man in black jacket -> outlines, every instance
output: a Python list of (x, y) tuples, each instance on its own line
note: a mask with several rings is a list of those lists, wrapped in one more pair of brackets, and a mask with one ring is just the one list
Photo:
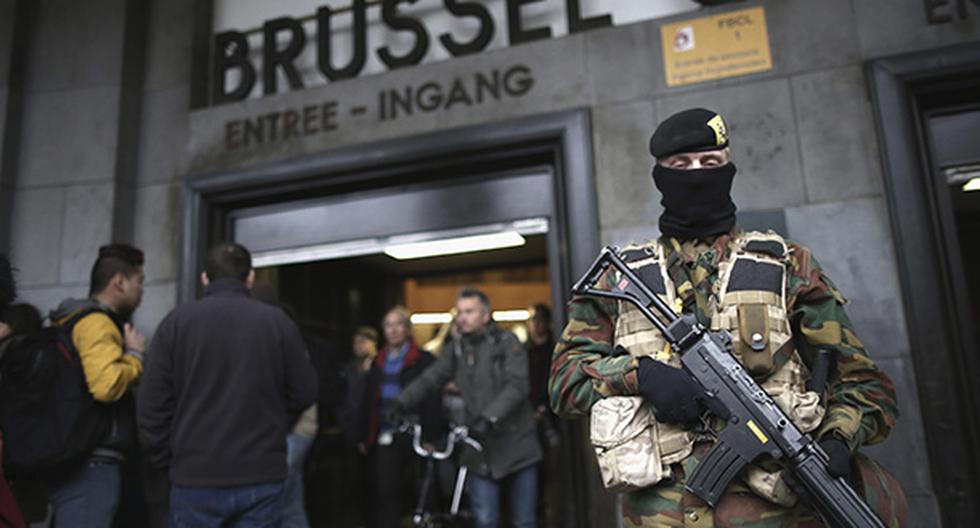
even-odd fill
[(280, 526), (283, 508), (282, 493), (287, 472), (285, 439), (292, 419), (316, 400), (316, 377), (298, 329), (282, 310), (251, 299), (249, 291), (254, 279), (249, 251), (238, 244), (222, 243), (209, 250), (201, 280), (206, 290), (203, 298), (174, 309), (159, 325), (148, 354), (146, 370), (139, 391), (139, 426), (149, 444), (154, 464), (169, 468), (171, 483), (170, 513), (172, 526)]

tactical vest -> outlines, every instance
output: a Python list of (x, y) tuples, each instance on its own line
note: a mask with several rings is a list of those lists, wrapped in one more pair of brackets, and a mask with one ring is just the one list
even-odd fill
[[(804, 433), (814, 430), (819, 426), (825, 412), (816, 393), (806, 389), (809, 371), (796, 350), (788, 317), (787, 290), (789, 267), (789, 252), (785, 241), (775, 233), (748, 232), (734, 239), (731, 255), (719, 265), (718, 277), (705, 310), (710, 319), (711, 330), (727, 330), (733, 338), (733, 354)], [(620, 301), (615, 331), (615, 344), (623, 347), (636, 357), (648, 356), (675, 367), (681, 367), (680, 359), (657, 330), (632, 303)], [(676, 289), (666, 269), (664, 250), (657, 242), (624, 247), (622, 257), (644, 282), (665, 301), (679, 311), (680, 304)], [(670, 475), (669, 465), (682, 461), (692, 453), (695, 441), (707, 439), (676, 426), (657, 422), (651, 416), (663, 474)], [(777, 470), (770, 471), (754, 465), (749, 467), (745, 480), (748, 487), (761, 496), (784, 506), (792, 506), (797, 500)]]

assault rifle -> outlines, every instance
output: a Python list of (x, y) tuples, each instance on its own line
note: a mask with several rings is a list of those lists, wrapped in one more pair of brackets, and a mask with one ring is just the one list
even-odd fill
[[(743, 368), (731, 353), (731, 336), (725, 331), (709, 332), (690, 314), (678, 315), (637, 276), (619, 256), (616, 248), (605, 247), (586, 274), (573, 287), (573, 293), (625, 300), (634, 304), (662, 334), (680, 356), (684, 370), (714, 399), (713, 405), (722, 404), (729, 415), (726, 425), (719, 431), (712, 431), (718, 440), (695, 468), (686, 484), (687, 489), (711, 506), (715, 506), (733, 478), (750, 463), (764, 456), (783, 461), (790, 470), (797, 489), (829, 526), (849, 528), (885, 528), (883, 523), (844, 478), (830, 476), (828, 470), (829, 456), (811, 437), (800, 430)], [(595, 285), (610, 266), (619, 272), (612, 290), (599, 289)]]

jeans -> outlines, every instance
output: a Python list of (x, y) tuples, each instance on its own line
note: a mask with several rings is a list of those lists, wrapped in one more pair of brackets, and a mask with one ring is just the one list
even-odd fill
[(501, 485), (505, 486), (509, 496), (509, 508), (511, 516), (511, 523), (514, 528), (534, 528), (536, 525), (538, 465), (532, 465), (509, 475), (499, 480), (495, 480), (470, 473), (468, 477), (467, 488), (477, 528), (497, 528), (499, 520), (499, 499)]
[(64, 475), (48, 481), (48, 496), (54, 510), (53, 528), (105, 528), (111, 526), (119, 504), (121, 473), (121, 467), (119, 461), (97, 458), (91, 458), (76, 468)]
[(219, 488), (215, 487), (188, 487), (173, 485), (170, 497), (170, 528), (223, 528), (227, 527), (244, 528), (280, 528), (283, 516), (283, 497), (284, 481), (277, 481), (263, 484)]
[(315, 439), (295, 433), (290, 433), (287, 438), (287, 452), (288, 474), (284, 490), (284, 499), (283, 528), (310, 528), (305, 509), (304, 488), (304, 464), (314, 440)]

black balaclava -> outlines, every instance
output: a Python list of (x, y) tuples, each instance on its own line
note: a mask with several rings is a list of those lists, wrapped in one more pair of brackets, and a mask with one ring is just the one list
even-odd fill
[[(653, 180), (663, 196), (662, 203), (665, 210), (659, 221), (661, 232), (664, 236), (683, 240), (703, 238), (729, 232), (735, 224), (735, 206), (731, 199), (730, 194), (736, 169), (731, 163), (718, 167), (689, 170), (672, 169), (658, 164), (653, 169)], [(728, 127), (721, 115), (711, 110), (703, 108), (693, 108), (673, 114), (659, 125), (650, 139), (650, 152), (658, 161), (679, 153), (719, 151), (729, 147)]]
[(703, 238), (728, 233), (736, 223), (736, 207), (731, 198), (730, 194), (736, 170), (735, 164), (730, 163), (717, 167), (689, 170), (672, 169), (658, 164), (654, 166), (653, 177), (656, 186), (661, 192), (663, 197), (661, 202), (665, 209), (659, 220), (660, 232), (665, 236), (682, 240)]

